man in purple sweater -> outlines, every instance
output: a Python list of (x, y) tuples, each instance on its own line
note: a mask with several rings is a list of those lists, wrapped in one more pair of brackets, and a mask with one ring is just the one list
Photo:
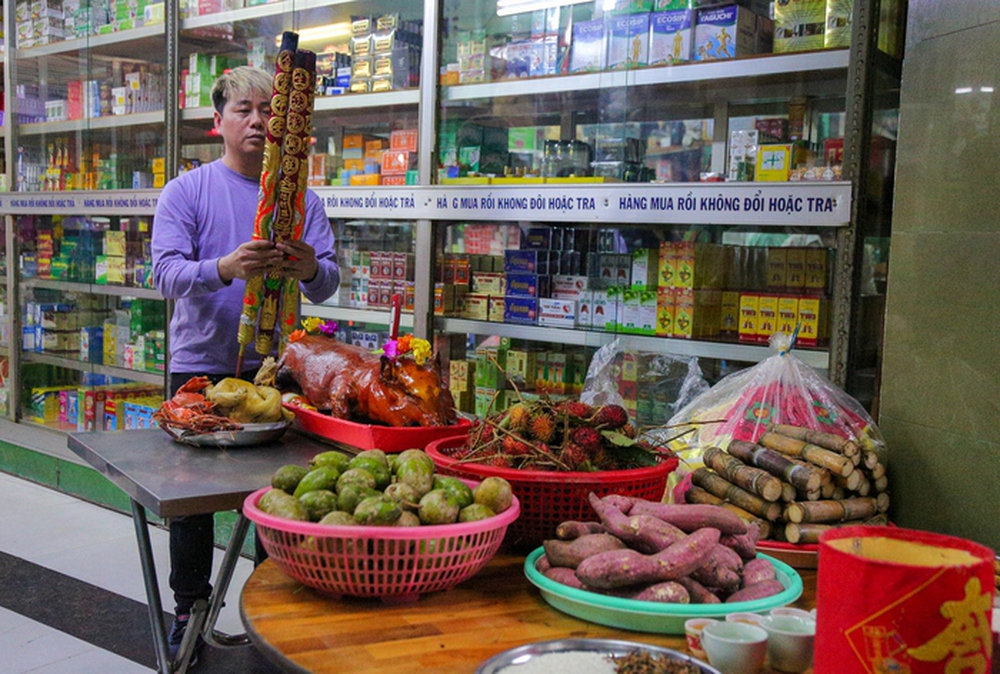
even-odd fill
[[(171, 395), (192, 376), (204, 375), (215, 381), (235, 375), (238, 351), (237, 334), (246, 279), (266, 273), (298, 279), (300, 288), (310, 301), (321, 302), (333, 294), (340, 283), (332, 230), (318, 196), (307, 190), (305, 219), (302, 240), (277, 244), (264, 240), (252, 240), (272, 84), (270, 75), (252, 67), (238, 67), (220, 77), (213, 85), (214, 124), (225, 145), (223, 157), (171, 180), (163, 189), (155, 212), (152, 243), (155, 285), (165, 298), (176, 300), (169, 328), (169, 386)], [(170, 584), (175, 596), (175, 619), (168, 640), (172, 659), (176, 657), (192, 606), (199, 599), (207, 599), (211, 592), (210, 578), (214, 545), (213, 514), (174, 518), (170, 523)], [(251, 381), (261, 359), (251, 344), (245, 351), (243, 378)]]

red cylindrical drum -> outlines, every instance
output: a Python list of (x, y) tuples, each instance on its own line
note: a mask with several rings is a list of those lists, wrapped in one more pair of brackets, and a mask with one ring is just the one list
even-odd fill
[(988, 548), (968, 540), (928, 532), (881, 526), (855, 526), (829, 530), (820, 537), (817, 579), (817, 627), (815, 643), (815, 674), (988, 674), (991, 670), (992, 648), (991, 620), (994, 585), (992, 562), (994, 555)]

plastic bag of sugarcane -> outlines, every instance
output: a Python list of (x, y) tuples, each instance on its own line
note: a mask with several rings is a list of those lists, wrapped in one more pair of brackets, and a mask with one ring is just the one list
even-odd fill
[(775, 333), (769, 340), (773, 355), (753, 366), (727, 376), (679, 410), (667, 424), (678, 438), (670, 446), (692, 470), (702, 464), (703, 453), (711, 446), (725, 450), (733, 440), (755, 443), (776, 425), (802, 429), (794, 440), (820, 446), (808, 438), (821, 436), (834, 445), (844, 444), (846, 457), (855, 462), (862, 456), (867, 461), (885, 463), (885, 444), (874, 421), (860, 403), (799, 359), (793, 351), (794, 335)]

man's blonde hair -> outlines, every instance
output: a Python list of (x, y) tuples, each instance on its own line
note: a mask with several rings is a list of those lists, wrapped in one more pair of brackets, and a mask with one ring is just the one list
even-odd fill
[(226, 103), (235, 98), (245, 95), (256, 95), (269, 101), (272, 91), (272, 77), (260, 69), (248, 66), (238, 66), (218, 77), (211, 88), (211, 96), (213, 107), (221, 114)]

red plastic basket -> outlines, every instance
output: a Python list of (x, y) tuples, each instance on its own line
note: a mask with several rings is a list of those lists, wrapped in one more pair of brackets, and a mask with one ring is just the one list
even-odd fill
[(439, 473), (477, 480), (492, 476), (504, 478), (510, 483), (514, 494), (521, 502), (521, 515), (507, 530), (505, 544), (522, 549), (531, 549), (554, 537), (556, 527), (565, 520), (596, 521), (597, 517), (587, 500), (592, 491), (599, 496), (615, 493), (657, 501), (662, 500), (668, 476), (678, 466), (678, 458), (671, 457), (652, 467), (612, 471), (580, 472), (538, 471), (496, 467), (472, 463), (461, 463), (440, 451), (461, 446), (467, 439), (460, 437), (450, 437), (430, 443), (425, 451), (433, 460)]
[(292, 405), (285, 404), (285, 408), (291, 410), (295, 415), (295, 426), (301, 431), (338, 444), (345, 445), (353, 450), (368, 450), (377, 448), (387, 453), (398, 453), (411, 448), (423, 449), (429, 442), (447, 437), (467, 436), (472, 424), (468, 419), (459, 418), (454, 425), (444, 426), (406, 427), (395, 427), (364, 424), (332, 417), (328, 414)]
[[(339, 526), (297, 521), (268, 515), (257, 507), (258, 500), (271, 488), (265, 487), (251, 494), (245, 499), (243, 512), (254, 524), (265, 550), (286, 575), (322, 593), (338, 598), (344, 595), (379, 598), (388, 604), (417, 600), (421, 594), (450, 588), (475, 574), (495, 555), (511, 522), (517, 519), (521, 508), (516, 496), (510, 508), (493, 517), (473, 522), (413, 527)], [(477, 483), (465, 480), (473, 488)]]

